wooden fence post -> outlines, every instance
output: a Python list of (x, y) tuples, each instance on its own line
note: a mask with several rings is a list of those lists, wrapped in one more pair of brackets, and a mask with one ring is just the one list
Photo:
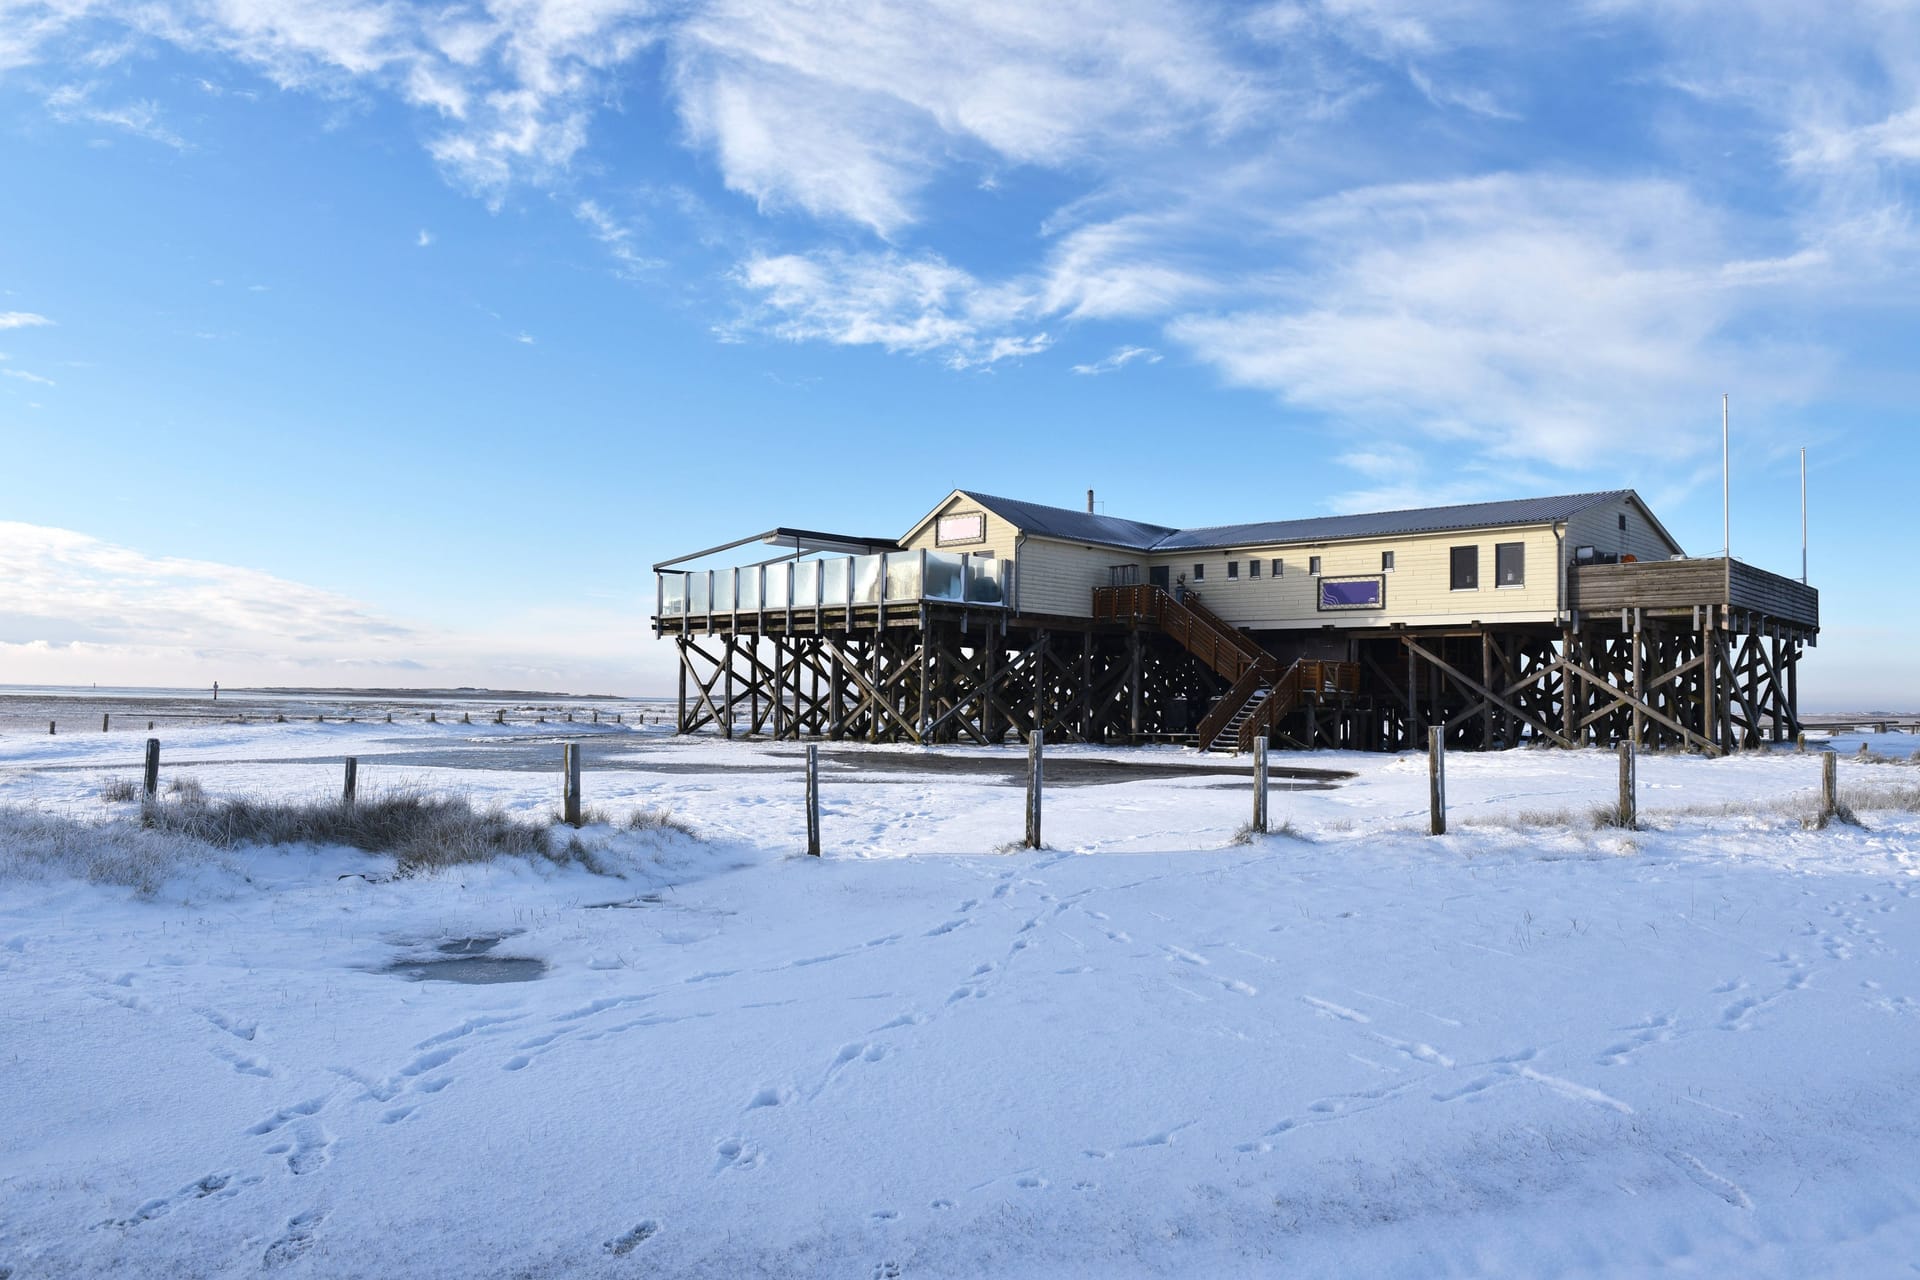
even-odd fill
[(1042, 848), (1042, 806), (1044, 731), (1036, 726), (1031, 733), (1029, 739), (1025, 846), (1034, 849)]
[(109, 732), (109, 725), (110, 717), (109, 713), (103, 713), (102, 720), (102, 732), (105, 733)]
[(564, 789), (563, 800), (563, 822), (576, 828), (581, 827), (581, 776), (578, 744), (568, 743), (563, 746)]
[(820, 833), (818, 755), (818, 746), (809, 744), (806, 750), (805, 785), (807, 854), (816, 857), (821, 856)]
[(143, 794), (146, 801), (151, 802), (157, 797), (160, 759), (160, 741), (156, 738), (147, 739), (143, 781)]
[(1258, 834), (1266, 834), (1269, 829), (1268, 802), (1269, 784), (1268, 739), (1262, 735), (1254, 740), (1254, 790), (1252, 830)]
[(1807, 750), (1807, 737), (1805, 733), (1801, 731), (1796, 738), (1796, 754), (1805, 754)]
[(351, 809), (356, 805), (357, 777), (357, 757), (347, 756), (344, 760), (344, 770), (342, 800), (343, 807)]
[(1443, 726), (1436, 725), (1429, 727), (1430, 819), (1430, 834), (1435, 836), (1444, 835), (1446, 830), (1445, 768), (1444, 763), (1445, 751)]
[(1629, 742), (1621, 742), (1618, 747), (1619, 770), (1618, 820), (1621, 826), (1631, 830), (1637, 828), (1637, 762), (1633, 744)]
[(1838, 808), (1837, 768), (1838, 758), (1836, 753), (1828, 752), (1822, 755), (1821, 814), (1822, 822), (1830, 820), (1836, 815)]
[(57, 729), (55, 720), (49, 720), (49, 736), (57, 736)]

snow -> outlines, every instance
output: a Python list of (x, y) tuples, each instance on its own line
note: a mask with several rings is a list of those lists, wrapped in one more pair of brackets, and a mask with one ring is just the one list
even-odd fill
[[(824, 859), (804, 859), (797, 748), (571, 725), (590, 746), (587, 802), (616, 819), (638, 806), (668, 806), (703, 837), (589, 829), (622, 878), (512, 860), (402, 881), (379, 859), (341, 849), (240, 849), (183, 870), (150, 899), (115, 886), (18, 874), (0, 889), (0, 1275), (1085, 1276), (1348, 1273), (1371, 1276), (1894, 1275), (1920, 1258), (1920, 815), (1862, 806), (1863, 826), (1803, 827), (1819, 778), (1814, 755), (1641, 759), (1643, 831), (1552, 825), (1612, 801), (1611, 753), (1529, 751), (1448, 759), (1452, 834), (1425, 837), (1425, 760), (1346, 753), (1275, 759), (1354, 772), (1333, 790), (1274, 788), (1274, 819), (1295, 833), (1234, 843), (1250, 809), (1249, 780), (1181, 750), (1050, 749), (1049, 758), (1140, 759), (1193, 772), (1048, 790), (1045, 851), (1000, 852), (1022, 831), (1022, 791), (914, 748), (823, 747)], [(560, 738), (529, 740), (533, 726), (284, 724), (169, 729), (164, 756), (215, 793), (312, 797), (337, 789), (340, 755), (361, 758), (361, 784), (460, 790), (532, 817), (555, 807)], [(101, 822), (100, 782), (137, 767), (141, 734), (0, 737), (0, 802)], [(545, 962), (539, 980), (487, 985), (411, 981), (389, 970), (438, 957), (440, 946)], [(1839, 737), (1843, 785), (1854, 796), (1913, 788), (1920, 768), (1851, 759), (1859, 738)], [(1022, 751), (943, 753), (1017, 768)], [(1907, 756), (1914, 738), (1866, 738), (1882, 754)]]

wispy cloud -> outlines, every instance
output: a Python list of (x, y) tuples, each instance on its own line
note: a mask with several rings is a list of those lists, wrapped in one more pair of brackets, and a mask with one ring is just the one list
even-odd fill
[(0, 312), (0, 330), (54, 325), (54, 321), (40, 314), (18, 311)]
[(415, 241), (416, 247), (423, 248), (430, 247), (434, 242), (434, 237), (431, 232), (425, 229), (420, 229), (416, 235)]
[(1134, 346), (1122, 346), (1099, 361), (1071, 366), (1075, 374), (1094, 376), (1115, 372), (1136, 361), (1142, 361), (1148, 364), (1159, 363), (1162, 358), (1159, 353), (1149, 348)]
[(165, 122), (160, 104), (150, 100), (140, 100), (115, 104), (104, 104), (94, 100), (97, 85), (67, 85), (54, 91), (47, 99), (48, 108), (55, 118), (67, 123), (82, 122), (105, 125), (178, 150), (188, 149), (189, 143)]
[(1052, 343), (1048, 334), (1034, 326), (1037, 298), (1016, 285), (991, 286), (936, 256), (823, 251), (807, 255), (755, 256), (737, 272), (740, 285), (760, 300), (754, 313), (735, 326), (762, 330), (789, 341), (822, 341), (842, 345), (874, 345), (898, 354), (936, 354), (955, 369), (975, 368), (1042, 352)]
[(53, 386), (57, 384), (53, 380), (37, 374), (23, 370), (9, 368), (0, 370), (0, 376), (46, 386)]
[(635, 279), (665, 265), (662, 260), (645, 256), (636, 249), (634, 230), (620, 222), (602, 204), (592, 199), (582, 199), (575, 204), (575, 217), (588, 227), (594, 237), (615, 261), (617, 273), (624, 278)]

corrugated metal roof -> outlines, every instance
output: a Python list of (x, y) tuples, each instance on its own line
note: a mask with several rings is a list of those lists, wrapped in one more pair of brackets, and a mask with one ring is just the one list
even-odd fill
[(1168, 527), (1141, 523), (1078, 510), (1048, 506), (988, 495), (972, 490), (960, 490), (1023, 532), (1033, 535), (1141, 551), (1147, 551), (1159, 540), (1178, 531)]
[(1610, 491), (1382, 512), (1221, 526), (1176, 531), (1151, 548), (1160, 552), (1180, 550), (1322, 541), (1544, 523), (1563, 520), (1591, 507), (1632, 497), (1632, 490)]
[(1030, 535), (1151, 552), (1161, 552), (1294, 543), (1546, 523), (1567, 519), (1594, 506), (1635, 497), (1630, 489), (1414, 509), (1219, 526), (1181, 530), (1064, 508), (1051, 507), (962, 490), (967, 495)]

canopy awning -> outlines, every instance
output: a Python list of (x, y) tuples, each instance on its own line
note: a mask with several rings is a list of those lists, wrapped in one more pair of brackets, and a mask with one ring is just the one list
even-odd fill
[(782, 554), (754, 563), (767, 563), (819, 553), (866, 555), (900, 549), (898, 542), (890, 538), (863, 538), (817, 531), (779, 527), (700, 551), (658, 562), (653, 567), (656, 572), (753, 544), (760, 544), (783, 548)]

